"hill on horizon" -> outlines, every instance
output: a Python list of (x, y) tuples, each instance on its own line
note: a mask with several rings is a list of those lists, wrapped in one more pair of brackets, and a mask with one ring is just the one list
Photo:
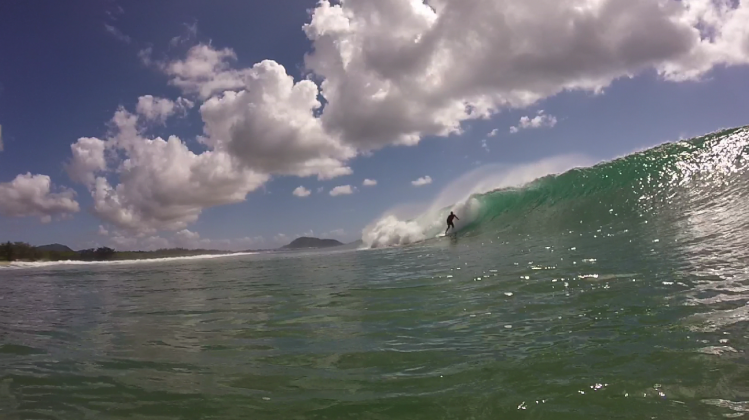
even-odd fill
[(332, 239), (323, 239), (308, 237), (301, 237), (296, 239), (287, 245), (283, 246), (281, 249), (292, 249), (315, 248), (323, 248), (334, 247), (344, 245), (342, 242)]
[(67, 246), (57, 243), (53, 243), (55, 244), (50, 244), (41, 246), (37, 246), (36, 248), (43, 251), (60, 252), (76, 252)]

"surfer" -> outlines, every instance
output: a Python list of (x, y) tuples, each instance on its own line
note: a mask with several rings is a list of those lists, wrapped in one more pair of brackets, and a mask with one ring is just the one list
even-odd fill
[(461, 220), (454, 214), (451, 210), (451, 212), (447, 219), (447, 228), (445, 232), (445, 235), (447, 235), (447, 233), (451, 227), (455, 230), (455, 227), (453, 223), (453, 219)]

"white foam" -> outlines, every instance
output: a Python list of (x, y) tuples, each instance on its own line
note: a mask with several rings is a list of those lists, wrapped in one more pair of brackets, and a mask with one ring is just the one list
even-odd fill
[(140, 264), (147, 264), (179, 261), (211, 259), (235, 257), (253, 255), (257, 253), (233, 253), (231, 254), (211, 254), (190, 256), (159, 258), (124, 260), (102, 261), (79, 261), (75, 260), (53, 261), (22, 262), (18, 261), (12, 262), (8, 265), (4, 266), (0, 266), (0, 269), (23, 269), (45, 267), (55, 266), (96, 265), (117, 265)]
[(481, 211), (481, 203), (472, 195), (484, 193), (503, 188), (520, 187), (543, 176), (562, 173), (574, 168), (591, 165), (594, 161), (590, 158), (580, 155), (564, 155), (522, 165), (486, 165), (469, 172), (447, 185), (429, 205), (401, 204), (388, 211), (364, 229), (362, 237), (365, 247), (374, 248), (400, 246), (422, 241), (428, 238), (432, 238), (445, 231), (447, 215), (452, 211), (460, 218), (455, 224), (456, 232), (477, 219)]
[(721, 355), (727, 353), (739, 353), (735, 348), (728, 346), (711, 346), (709, 347), (705, 347), (697, 350), (698, 352), (711, 355)]

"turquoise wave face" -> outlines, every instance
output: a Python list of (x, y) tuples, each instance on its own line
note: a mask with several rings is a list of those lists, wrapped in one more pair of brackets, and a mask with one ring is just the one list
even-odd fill
[[(727, 130), (678, 143), (671, 143), (588, 168), (574, 169), (559, 175), (546, 176), (519, 188), (507, 188), (472, 196), (478, 203), (477, 217), (460, 230), (463, 236), (479, 230), (516, 227), (528, 231), (555, 229), (579, 229), (581, 225), (620, 222), (644, 217), (649, 214), (695, 206), (710, 208), (711, 199), (744, 190), (747, 186), (746, 170), (749, 157), (749, 126)], [(446, 207), (441, 212), (447, 215), (452, 207)]]
[(425, 212), (415, 218), (404, 220), (391, 216), (384, 217), (365, 230), (363, 238), (365, 245), (372, 248), (405, 245), (438, 239), (444, 233), (446, 216), (453, 210), (460, 217), (454, 237), (473, 237), (479, 233), (510, 229), (532, 232), (540, 230), (573, 230), (590, 225), (615, 223), (629, 223), (655, 213), (666, 211), (684, 211), (698, 205), (709, 207), (711, 198), (729, 195), (746, 187), (746, 162), (749, 155), (749, 127), (740, 127), (710, 134), (689, 140), (666, 144), (618, 159), (593, 166), (569, 170), (558, 175), (547, 175), (518, 187), (497, 189), (486, 193), (475, 194), (460, 202)]

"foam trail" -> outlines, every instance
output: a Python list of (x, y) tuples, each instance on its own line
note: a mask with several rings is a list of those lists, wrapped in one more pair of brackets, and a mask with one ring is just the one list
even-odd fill
[(565, 172), (576, 167), (592, 165), (595, 161), (587, 156), (579, 155), (564, 155), (523, 165), (486, 165), (465, 174), (449, 184), (429, 205), (416, 215), (404, 216), (400, 210), (406, 206), (401, 205), (387, 212), (379, 219), (365, 228), (363, 232), (362, 240), (366, 248), (376, 248), (406, 245), (435, 237), (443, 232), (446, 227), (446, 218), (451, 210), (461, 219), (456, 224), (456, 232), (475, 221), (481, 213), (481, 202), (474, 197), (475, 194), (480, 194), (503, 188), (520, 187), (541, 177)]
[(190, 256), (131, 260), (97, 261), (78, 261), (74, 260), (54, 261), (44, 261), (26, 262), (18, 261), (12, 262), (6, 266), (0, 265), (0, 269), (20, 269), (39, 268), (55, 266), (99, 265), (117, 265), (144, 264), (164, 262), (170, 262), (192, 260), (198, 260), (224, 258), (253, 255), (257, 253), (233, 253), (231, 254), (211, 254)]

